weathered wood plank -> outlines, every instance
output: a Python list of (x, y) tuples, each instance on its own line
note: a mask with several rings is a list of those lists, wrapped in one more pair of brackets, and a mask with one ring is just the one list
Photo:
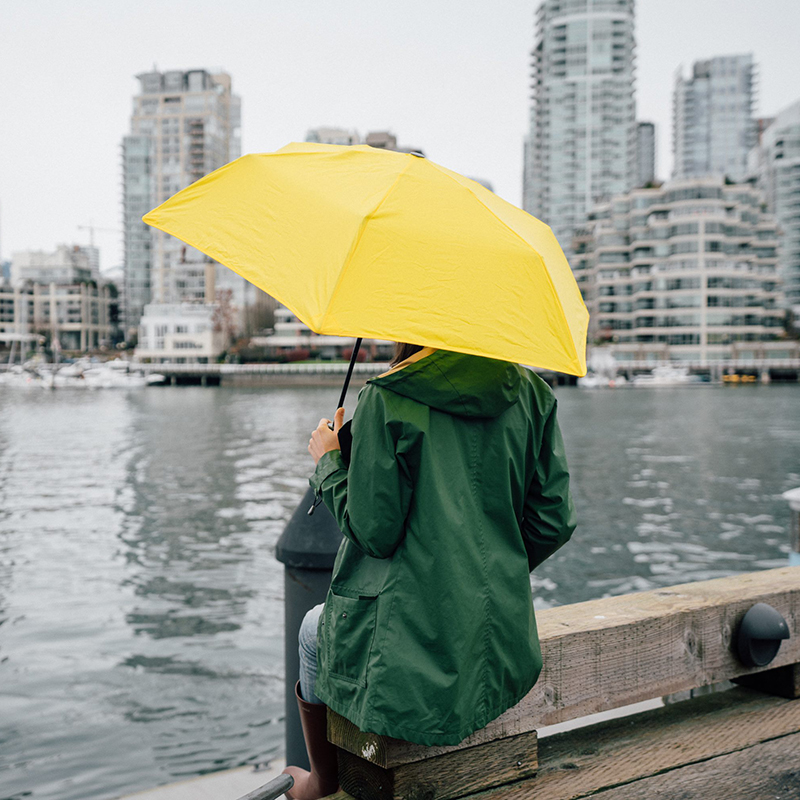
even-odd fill
[(491, 737), (482, 737), (480, 731), (464, 740), (457, 746), (426, 747), (360, 730), (352, 723), (329, 708), (328, 713), (328, 738), (343, 750), (356, 755), (381, 767), (390, 768), (427, 759), (462, 750), (478, 745), (527, 733), (532, 729), (523, 730), (520, 724), (498, 725), (493, 725)]
[(793, 734), (756, 745), (752, 747), (621, 786), (587, 795), (596, 800), (654, 800), (659, 797), (665, 800), (767, 800), (771, 798), (785, 798), (789, 800), (800, 797), (800, 734)]
[(800, 662), (800, 567), (786, 567), (558, 607), (537, 613), (544, 667), (536, 686), (519, 704), (456, 746), (429, 748), (367, 733), (358, 736), (350, 732), (341, 739), (331, 730), (332, 742), (358, 755), (374, 752), (383, 766), (392, 767), (519, 734), (545, 726), (644, 700), (763, 671), (745, 668), (737, 659), (731, 643), (743, 614), (756, 602), (767, 602), (785, 616), (793, 636), (784, 643), (770, 669)]
[(386, 769), (343, 750), (339, 750), (339, 777), (341, 788), (359, 800), (447, 800), (535, 775), (537, 767), (537, 734), (533, 731), (521, 735), (442, 755), (423, 761)]
[(734, 679), (738, 684), (767, 693), (791, 699), (800, 697), (800, 664), (791, 664), (751, 675), (747, 675)]
[[(768, 798), (785, 798), (789, 800), (800, 796), (800, 732), (773, 739), (739, 750), (614, 787), (580, 795), (595, 800), (726, 800), (764, 800)], [(342, 791), (325, 800), (355, 800), (352, 796)], [(534, 792), (535, 782), (527, 782), (532, 788), (529, 797), (533, 800), (540, 796)]]
[[(548, 737), (539, 741), (539, 768), (537, 777), (469, 796), (469, 800), (573, 800), (665, 772), (752, 747), (760, 743), (800, 732), (800, 700), (787, 700), (738, 687), (726, 693), (719, 693)], [(663, 797), (674, 799), (683, 795), (667, 793)], [(746, 784), (747, 776), (741, 775), (742, 784)]]

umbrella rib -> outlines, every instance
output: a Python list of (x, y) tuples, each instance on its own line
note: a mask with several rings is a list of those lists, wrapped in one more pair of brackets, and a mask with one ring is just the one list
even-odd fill
[[(517, 238), (524, 242), (528, 247), (533, 247), (530, 243), (496, 214), (492, 209), (488, 207), (474, 191), (470, 187), (459, 182), (433, 161), (428, 161), (428, 163), (451, 180), (464, 188), (502, 225)], [(571, 334), (571, 329), (558, 292), (557, 292), (547, 269), (545, 268), (544, 272), (553, 294), (557, 301), (559, 309), (562, 315), (562, 320), (565, 324), (567, 329)], [(574, 356), (578, 357), (578, 349), (573, 341)]]
[(332, 305), (339, 290), (342, 279), (359, 245), (364, 232), (369, 222), (387, 199), (401, 178), (406, 173), (415, 157), (409, 154), (407, 163), (394, 180), (387, 190), (385, 194), (373, 209), (363, 218), (346, 259), (342, 266), (332, 291), (327, 305), (325, 309), (320, 327), (321, 329), (326, 325), (329, 312)]

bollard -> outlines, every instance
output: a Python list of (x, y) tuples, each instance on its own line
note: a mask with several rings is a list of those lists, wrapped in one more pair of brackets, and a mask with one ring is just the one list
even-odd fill
[(784, 492), (782, 496), (789, 502), (791, 513), (790, 526), (789, 530), (790, 534), (790, 545), (789, 562), (790, 566), (800, 566), (800, 487)]
[(314, 492), (310, 487), (280, 536), (276, 548), (276, 558), (285, 566), (285, 685), (286, 720), (285, 729), (286, 763), (308, 769), (309, 765), (294, 691), (299, 674), (298, 636), (300, 625), (307, 611), (318, 604), (324, 602), (330, 583), (334, 562), (342, 537), (334, 518), (324, 504), (320, 504), (312, 516), (307, 513), (314, 500)]

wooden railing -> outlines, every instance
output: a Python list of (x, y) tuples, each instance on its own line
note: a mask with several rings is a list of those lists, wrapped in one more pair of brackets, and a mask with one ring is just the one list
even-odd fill
[[(800, 622), (800, 567), (788, 567), (553, 608), (537, 614), (544, 666), (535, 688), (517, 705), (455, 747), (424, 747), (358, 730), (345, 719), (329, 711), (329, 739), (340, 748), (340, 800), (350, 795), (361, 800), (436, 800), (480, 796), (486, 800), (562, 800), (596, 795), (606, 800), (659, 797), (672, 798), (800, 797), (800, 773), (795, 766), (800, 752)], [(783, 614), (791, 632), (768, 667), (748, 668), (737, 658), (736, 637), (744, 613), (761, 601)], [(543, 727), (683, 691), (715, 685), (734, 680), (742, 686), (539, 739), (536, 732)], [(781, 795), (775, 787), (789, 786)]]

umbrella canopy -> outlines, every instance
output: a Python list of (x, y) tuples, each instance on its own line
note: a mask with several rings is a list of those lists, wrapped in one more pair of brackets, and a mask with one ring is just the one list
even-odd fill
[(230, 268), (286, 305), (316, 333), (395, 340), (506, 360), (578, 375), (586, 373), (585, 348), (588, 314), (566, 258), (548, 226), (469, 179), (418, 156), (368, 147), (297, 143), (273, 153), (246, 155), (195, 182), (146, 215), (143, 221), (177, 237)]

